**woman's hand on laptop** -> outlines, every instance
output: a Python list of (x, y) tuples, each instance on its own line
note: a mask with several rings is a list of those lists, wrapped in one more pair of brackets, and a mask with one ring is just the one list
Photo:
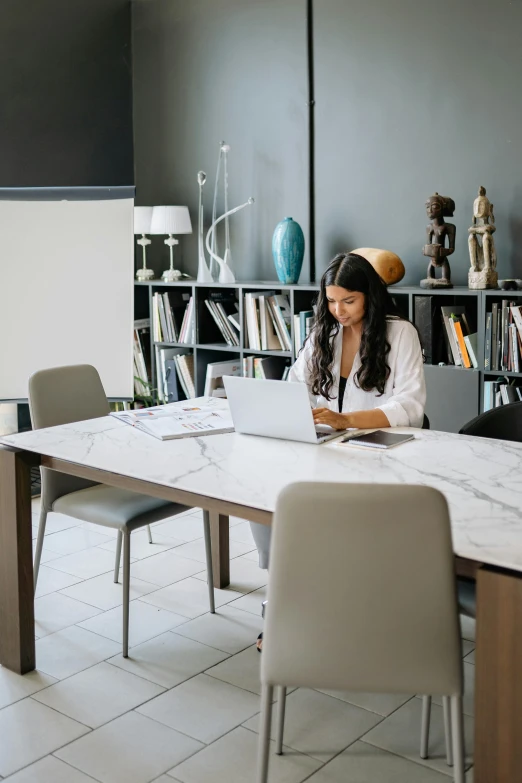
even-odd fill
[(318, 408), (312, 409), (313, 416), (315, 425), (321, 424), (322, 425), (327, 425), (336, 430), (343, 430), (351, 426), (348, 421), (350, 415), (337, 413), (331, 409), (322, 407), (324, 408)]

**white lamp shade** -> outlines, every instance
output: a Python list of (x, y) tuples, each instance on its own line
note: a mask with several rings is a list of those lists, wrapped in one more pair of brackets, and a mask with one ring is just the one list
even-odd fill
[(188, 234), (192, 233), (192, 227), (189, 212), (187, 206), (153, 206), (152, 219), (150, 233), (156, 235), (171, 235)]
[(150, 234), (153, 207), (149, 206), (141, 206), (139, 207), (134, 207), (134, 235)]

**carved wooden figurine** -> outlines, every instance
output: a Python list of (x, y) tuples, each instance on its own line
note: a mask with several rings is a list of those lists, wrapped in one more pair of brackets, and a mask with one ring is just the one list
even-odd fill
[(468, 285), (470, 289), (479, 289), (498, 288), (498, 274), (495, 267), (497, 261), (493, 235), (496, 229), (494, 222), (493, 205), (486, 196), (486, 189), (481, 186), (473, 205), (473, 224), (468, 230), (469, 235), (468, 239), (471, 267), (468, 274)]
[[(426, 279), (420, 281), (420, 286), (424, 288), (452, 288), (450, 267), (447, 257), (453, 253), (455, 248), (455, 239), (456, 229), (454, 224), (445, 223), (444, 217), (453, 216), (455, 208), (455, 202), (450, 198), (434, 193), (426, 202), (427, 215), (431, 219), (431, 223), (427, 226), (427, 233), (428, 243), (423, 248), (423, 255), (430, 258)], [(442, 267), (442, 278), (436, 278), (436, 267)], [(446, 238), (449, 242), (446, 247)]]

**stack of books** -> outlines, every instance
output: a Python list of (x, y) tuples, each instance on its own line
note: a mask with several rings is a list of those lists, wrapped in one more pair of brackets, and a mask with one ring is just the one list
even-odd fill
[(292, 348), (291, 341), (291, 310), (287, 295), (276, 294), (274, 290), (248, 293), (244, 294), (244, 303), (247, 343), (247, 347), (253, 350), (277, 350), (290, 352)]
[(194, 309), (193, 298), (189, 293), (173, 291), (162, 293), (157, 292), (153, 294), (152, 308), (153, 337), (154, 342), (161, 343), (193, 344), (195, 340), (194, 320)]
[(504, 300), (500, 303), (493, 303), (491, 311), (486, 314), (485, 352), (485, 371), (521, 372), (522, 366), (522, 307), (508, 300)]
[(209, 298), (205, 300), (205, 304), (211, 315), (221, 335), (227, 344), (231, 346), (240, 346), (240, 322), (237, 302), (234, 291), (210, 291)]
[(305, 310), (307, 311), (302, 311), (294, 315), (294, 343), (296, 356), (298, 355), (303, 346), (306, 339), (309, 335), (314, 321), (314, 310)]
[(414, 301), (414, 316), (415, 324), (418, 330), (423, 352), (425, 364), (437, 364), (441, 362), (461, 367), (465, 369), (478, 369), (477, 333), (471, 328), (469, 318), (465, 306), (461, 305), (440, 306), (435, 296), (415, 296)]
[(150, 319), (143, 319), (134, 321), (133, 344), (133, 363), (134, 385), (134, 393), (136, 397), (148, 397), (151, 395), (150, 382), (151, 377), (150, 348)]

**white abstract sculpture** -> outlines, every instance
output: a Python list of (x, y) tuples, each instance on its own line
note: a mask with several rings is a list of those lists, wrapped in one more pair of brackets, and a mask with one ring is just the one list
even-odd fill
[[(226, 261), (227, 253), (225, 250), (225, 258), (221, 258), (214, 253), (211, 247), (210, 241), (210, 237), (214, 235), (217, 224), (223, 220), (227, 220), (229, 216), (237, 212), (250, 204), (254, 203), (254, 199), (251, 196), (248, 201), (226, 212), (214, 221), (207, 232), (206, 241), (206, 248), (212, 259), (219, 265), (219, 283), (231, 283), (235, 282), (235, 276), (230, 266)], [(230, 257), (230, 252), (227, 256)]]
[[(223, 141), (220, 144), (213, 200), (212, 223), (207, 234), (206, 247), (210, 257), (210, 273), (212, 278), (220, 283), (235, 282), (235, 276), (232, 270), (232, 262), (230, 242), (229, 217), (236, 212), (248, 205), (254, 203), (254, 199), (250, 198), (247, 202), (231, 210), (228, 207), (228, 178), (227, 157), (231, 147)], [(222, 161), (223, 159), (224, 181), (224, 214), (217, 218), (217, 199)], [(217, 237), (215, 229), (218, 223), (225, 219), (225, 251), (222, 259), (218, 254)], [(209, 236), (212, 240), (209, 246)]]
[(213, 282), (213, 278), (209, 268), (207, 265), (205, 256), (203, 238), (203, 215), (202, 194), (202, 190), (207, 178), (206, 173), (202, 171), (199, 171), (197, 177), (199, 188), (199, 200), (198, 223), (198, 266), (197, 281), (206, 283), (209, 282)]

